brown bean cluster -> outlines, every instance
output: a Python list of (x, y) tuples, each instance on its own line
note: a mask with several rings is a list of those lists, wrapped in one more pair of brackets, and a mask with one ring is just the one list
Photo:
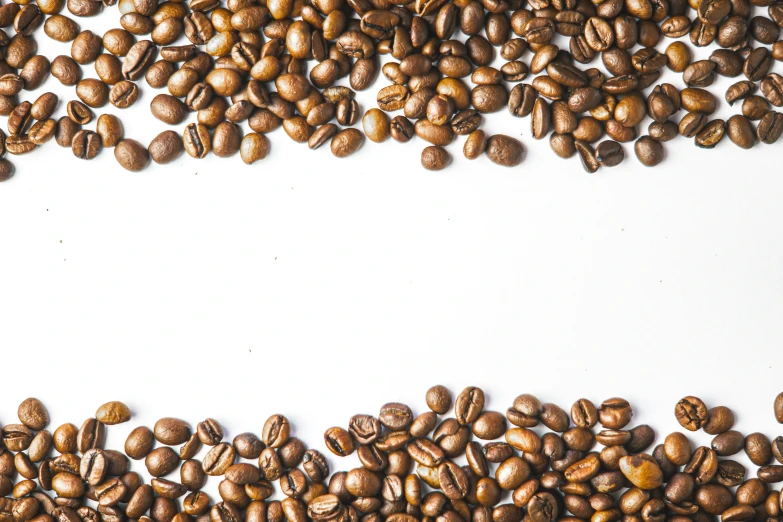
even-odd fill
[[(664, 160), (663, 143), (679, 135), (694, 139), (696, 146), (712, 149), (726, 136), (741, 148), (777, 142), (783, 132), (783, 114), (771, 108), (783, 106), (783, 77), (771, 71), (774, 60), (783, 60), (783, 3), (773, 0), (532, 0), (386, 0), (228, 0), (225, 5), (216, 0), (102, 0), (17, 0), (0, 7), (0, 27), (13, 28), (14, 37), (0, 30), (0, 114), (7, 117), (8, 136), (0, 135), (0, 154), (25, 155), (53, 138), (79, 158), (92, 159), (104, 148), (114, 148), (115, 159), (126, 169), (140, 171), (151, 162), (169, 163), (184, 153), (196, 158), (239, 155), (249, 165), (269, 154), (267, 134), (281, 127), (291, 139), (315, 149), (328, 142), (335, 157), (346, 157), (363, 146), (365, 134), (372, 141), (421, 139), (429, 144), (422, 152), (422, 165), (429, 169), (443, 169), (452, 159), (444, 147), (465, 135), (463, 153), (470, 160), (485, 154), (495, 163), (511, 167), (523, 161), (525, 147), (515, 138), (503, 135), (488, 136), (481, 128), (483, 114), (507, 109), (514, 117), (529, 117), (534, 139), (549, 137), (553, 152), (564, 158), (578, 155), (587, 172), (621, 163), (625, 155), (621, 143), (634, 142), (635, 154), (644, 165), (653, 166)], [(166, 130), (145, 146), (126, 136), (120, 119), (108, 113), (96, 117), (93, 111), (109, 104), (124, 110), (136, 103), (142, 78), (152, 89), (168, 89), (153, 98), (149, 109), (158, 120), (175, 127), (195, 111), (197, 119), (181, 132)], [(64, 104), (66, 115), (54, 120), (59, 98), (49, 91), (32, 101), (20, 101), (20, 96), (41, 86), (49, 75), (74, 88), (77, 98)], [(121, 25), (100, 37), (61, 12), (66, 7), (71, 16), (89, 17), (117, 3)], [(727, 104), (739, 103), (742, 111), (725, 121), (711, 116), (718, 109), (718, 98), (707, 89), (717, 76), (740, 77), (724, 94)], [(377, 107), (367, 110), (361, 119), (364, 134), (354, 127), (362, 113), (354, 94), (372, 86), (381, 71), (390, 84), (377, 91)], [(34, 33), (42, 26), (47, 37), (71, 44), (71, 53), (50, 59), (38, 54)], [(709, 59), (692, 61), (690, 46), (676, 39), (662, 53), (655, 49), (662, 39), (687, 37), (693, 46), (718, 45)], [(684, 90), (657, 80), (666, 68), (683, 75)], [(10, 179), (15, 169), (7, 159), (0, 159), (0, 180)], [(98, 78), (82, 78), (82, 67), (93, 65)], [(580, 68), (600, 56), (607, 74), (597, 67)], [(647, 117), (653, 119), (644, 136), (638, 136), (639, 127)], [(568, 39), (567, 51), (553, 43), (558, 36)], [(492, 67), (498, 49), (504, 65)], [(350, 86), (338, 85), (346, 76)], [(252, 132), (244, 134), (243, 121)]]
[[(406, 404), (386, 403), (377, 415), (355, 414), (345, 427), (331, 427), (323, 434), (327, 451), (341, 457), (356, 453), (361, 467), (331, 474), (326, 456), (294, 436), (286, 416), (274, 414), (263, 425), (260, 437), (247, 431), (226, 442), (222, 426), (212, 418), (198, 423), (194, 429), (184, 419), (160, 418), (151, 429), (140, 425), (129, 433), (122, 452), (103, 448), (107, 427), (131, 420), (131, 412), (123, 402), (107, 402), (79, 427), (68, 423), (48, 432), (49, 413), (41, 402), (30, 397), (17, 409), (20, 423), (3, 426), (0, 465), (0, 522), (588, 522), (718, 522), (777, 522), (781, 516), (783, 498), (774, 485), (783, 481), (783, 460), (783, 436), (772, 441), (760, 432), (744, 435), (734, 429), (733, 411), (723, 406), (708, 408), (698, 397), (685, 397), (675, 405), (675, 416), (684, 429), (714, 435), (710, 446), (693, 447), (685, 434), (674, 431), (648, 453), (657, 435), (648, 424), (631, 427), (633, 407), (623, 398), (609, 398), (597, 406), (588, 399), (577, 399), (569, 411), (526, 394), (518, 396), (504, 413), (487, 409), (481, 388), (467, 387), (454, 398), (444, 386), (433, 386), (426, 394), (427, 411), (416, 416)], [(744, 451), (757, 470), (752, 478), (738, 461), (726, 458)], [(209, 477), (219, 477), (219, 498), (215, 503), (203, 489)], [(142, 461), (152, 479), (148, 484), (131, 468), (131, 461)], [(783, 392), (774, 400), (774, 417), (783, 424)], [(276, 483), (284, 499), (272, 500)], [(196, 456), (204, 445), (208, 450), (199, 461)], [(465, 466), (454, 462), (465, 456)]]
[[(663, 143), (679, 135), (692, 138), (698, 147), (713, 148), (726, 136), (741, 148), (777, 141), (783, 133), (783, 114), (771, 108), (783, 105), (783, 77), (771, 71), (774, 60), (783, 60), (783, 3), (773, 0), (532, 0), (392, 0), (228, 0), (224, 6), (218, 0), (101, 0), (17, 0), (0, 8), (0, 26), (13, 28), (13, 38), (0, 30), (0, 114), (8, 116), (8, 136), (2, 135), (0, 153), (27, 154), (52, 139), (84, 160), (96, 157), (103, 148), (112, 148), (119, 164), (132, 171), (142, 170), (151, 162), (169, 163), (184, 153), (196, 158), (239, 155), (248, 164), (265, 158), (270, 149), (266, 135), (281, 126), (289, 137), (314, 149), (328, 142), (335, 157), (346, 157), (363, 146), (365, 134), (372, 141), (421, 139), (429, 144), (422, 152), (422, 165), (429, 169), (444, 169), (452, 156), (443, 148), (465, 135), (463, 153), (470, 160), (485, 154), (498, 165), (516, 166), (524, 159), (524, 148), (518, 139), (504, 135), (488, 136), (481, 128), (483, 114), (507, 109), (514, 117), (529, 117), (534, 139), (549, 137), (553, 152), (564, 158), (578, 155), (588, 173), (621, 163), (625, 156), (621, 143), (634, 142), (635, 154), (644, 165), (653, 166), (664, 160)], [(169, 90), (154, 97), (149, 108), (157, 119), (175, 127), (195, 111), (197, 122), (187, 124), (182, 132), (164, 131), (145, 146), (126, 136), (120, 119), (108, 113), (95, 118), (93, 111), (109, 104), (124, 110), (136, 103), (142, 78), (152, 88)], [(20, 94), (39, 88), (50, 74), (66, 86), (74, 86), (77, 99), (65, 103), (66, 115), (53, 119), (60, 100), (50, 91), (31, 101), (19, 101)], [(89, 17), (117, 3), (121, 25), (100, 37), (60, 12), (65, 8), (75, 17)], [(714, 117), (719, 99), (707, 89), (717, 76), (746, 77), (732, 85), (724, 95), (728, 104), (741, 103), (741, 112), (725, 121)], [(390, 84), (377, 91), (377, 108), (369, 108), (361, 118), (364, 134), (354, 127), (362, 113), (354, 94), (372, 86), (381, 71)], [(38, 54), (34, 32), (42, 26), (47, 37), (71, 44), (71, 53), (51, 59)], [(692, 61), (690, 47), (678, 39), (661, 52), (655, 49), (662, 37), (675, 39), (687, 36), (693, 46), (718, 45), (709, 59)], [(657, 81), (666, 67), (682, 75), (684, 90)], [(15, 170), (10, 162), (0, 158), (0, 179), (9, 179)], [(82, 78), (82, 66), (93, 66), (99, 78)], [(600, 56), (607, 74), (597, 67), (581, 68)], [(647, 117), (652, 119), (646, 134), (638, 137), (638, 128)], [(557, 36), (568, 39), (568, 51), (554, 44)], [(498, 49), (504, 65), (492, 67)], [(766, 9), (767, 16), (754, 15), (754, 9)], [(350, 86), (338, 85), (346, 76)], [(96, 120), (94, 130), (83, 127)], [(252, 132), (244, 134), (243, 121)]]

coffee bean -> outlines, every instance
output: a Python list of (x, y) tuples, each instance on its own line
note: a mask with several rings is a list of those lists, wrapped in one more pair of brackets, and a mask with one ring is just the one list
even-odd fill
[(748, 118), (742, 115), (734, 115), (727, 121), (726, 126), (727, 132), (731, 141), (741, 148), (748, 149), (752, 147), (755, 143), (756, 139), (755, 131)]
[(149, 164), (150, 156), (148, 150), (136, 141), (131, 139), (122, 139), (117, 144), (114, 151), (115, 158), (120, 165), (127, 170), (134, 172), (142, 171)]
[[(212, 150), (215, 155), (219, 157), (228, 157), (237, 153), (240, 148), (242, 137), (241, 129), (237, 124), (227, 121), (223, 121), (217, 125), (213, 133), (212, 140)], [(205, 438), (199, 434), (200, 441), (204, 442)]]
[(698, 506), (706, 512), (710, 514), (721, 514), (732, 505), (733, 500), (731, 492), (724, 486), (717, 484), (708, 484), (698, 489), (695, 496), (695, 501)]
[(649, 136), (643, 136), (637, 140), (634, 147), (636, 155), (641, 163), (646, 166), (655, 166), (664, 160), (664, 152), (662, 144)]
[(128, 436), (125, 443), (125, 453), (131, 458), (137, 460), (141, 459), (147, 456), (154, 446), (155, 439), (153, 433), (148, 427), (141, 426), (134, 429)]
[[(73, 153), (77, 158), (89, 160), (95, 158), (100, 152), (102, 148), (101, 138), (97, 133), (87, 130), (80, 130), (74, 135), (72, 143), (72, 149)], [(104, 415), (105, 418), (113, 419), (112, 414)]]
[[(205, 456), (202, 463), (202, 468), (207, 475), (214, 476), (223, 475), (230, 466), (234, 463), (236, 452), (234, 448), (229, 444), (224, 442), (213, 446)], [(187, 150), (187, 142), (186, 144), (186, 152)]]
[[(485, 152), (492, 162), (502, 166), (511, 167), (519, 165), (524, 158), (525, 151), (521, 142), (515, 138), (501, 134), (497, 134), (488, 138)], [(480, 401), (483, 405), (483, 394)]]
[(702, 148), (713, 148), (718, 144), (725, 134), (726, 126), (725, 121), (719, 119), (711, 121), (705, 125), (703, 127), (696, 135), (695, 141), (696, 145)]
[(688, 396), (680, 400), (675, 407), (675, 415), (681, 426), (691, 431), (695, 431), (701, 428), (707, 423), (708, 417), (707, 409), (703, 402), (697, 397)]
[[(477, 419), (483, 408), (485, 399), (483, 391), (479, 388), (473, 387), (467, 387), (457, 397), (455, 401), (455, 415), (458, 422), (463, 425), (472, 423)], [(500, 138), (500, 143), (508, 143), (504, 138)]]
[(136, 84), (125, 80), (123, 80), (116, 83), (111, 89), (109, 93), (109, 100), (111, 104), (118, 108), (124, 109), (129, 107), (135, 103), (139, 96), (139, 90)]
[(166, 475), (175, 469), (179, 462), (179, 458), (176, 452), (170, 448), (164, 446), (152, 450), (145, 458), (145, 465), (149, 473), (154, 477), (160, 477)]
[(600, 143), (595, 150), (595, 159), (601, 166), (608, 167), (618, 166), (624, 159), (624, 151), (621, 145), (615, 141), (607, 140)]
[[(48, 424), (50, 419), (48, 411), (41, 401), (35, 398), (28, 398), (21, 403), (18, 408), (17, 413), (20, 420), (24, 425), (33, 430), (43, 430)], [(50, 116), (46, 114), (46, 119)], [(45, 119), (43, 118), (35, 118), (38, 119)]]
[(708, 419), (707, 423), (702, 427), (707, 434), (715, 435), (726, 432), (732, 428), (734, 424), (734, 414), (730, 409), (724, 406), (717, 406), (708, 410), (707, 415)]
[(626, 400), (619, 398), (613, 398), (604, 401), (598, 409), (599, 421), (605, 428), (612, 429), (621, 429), (630, 422), (633, 412), (630, 405)]
[(123, 137), (124, 131), (123, 127), (120, 121), (116, 116), (108, 114), (103, 114), (98, 118), (96, 126), (96, 131), (101, 138), (102, 144), (103, 146), (108, 148), (116, 146)]
[(697, 484), (704, 484), (710, 481), (716, 475), (718, 461), (716, 453), (710, 448), (702, 446), (694, 451), (690, 460), (683, 470), (686, 473), (693, 475)]
[(487, 146), (487, 137), (485, 131), (478, 129), (471, 132), (468, 136), (463, 147), (463, 153), (466, 158), (470, 160), (476, 159), (482, 155), (485, 151)]
[[(148, 149), (152, 160), (159, 164), (164, 164), (169, 163), (177, 159), (184, 151), (183, 138), (174, 131), (163, 131), (151, 141)], [(133, 456), (129, 454), (133, 459)]]
[(184, 149), (191, 157), (199, 159), (206, 157), (209, 153), (211, 149), (211, 137), (206, 125), (192, 123), (186, 126), (182, 139)]
[(571, 134), (563, 134), (553, 133), (550, 137), (550, 146), (555, 153), (560, 157), (566, 159), (571, 157), (576, 154), (575, 140)]
[(745, 437), (745, 451), (749, 459), (756, 465), (761, 466), (768, 464), (772, 457), (772, 448), (769, 439), (763, 434), (758, 432), (750, 434)]

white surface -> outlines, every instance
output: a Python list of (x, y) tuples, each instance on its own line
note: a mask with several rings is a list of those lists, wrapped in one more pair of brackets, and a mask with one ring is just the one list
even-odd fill
[[(619, 167), (587, 176), (576, 159), (563, 162), (529, 136), (529, 120), (513, 119), (504, 112), (489, 117), (486, 130), (520, 135), (529, 150), (525, 162), (516, 169), (499, 169), (483, 158), (471, 163), (461, 158), (462, 139), (449, 148), (456, 158), (451, 169), (433, 174), (418, 167), (422, 143), (367, 145), (347, 161), (291, 143), (281, 130), (271, 135), (272, 152), (268, 159), (249, 168), (236, 159), (181, 160), (134, 175), (118, 168), (109, 150), (92, 162), (80, 162), (54, 144), (16, 161), (17, 177), (0, 186), (0, 338), (5, 364), (0, 423), (13, 423), (18, 402), (32, 394), (46, 401), (54, 422), (82, 422), (103, 400), (124, 399), (138, 415), (130, 424), (110, 430), (117, 445), (132, 427), (171, 414), (196, 422), (209, 414), (227, 425), (229, 435), (260, 428), (269, 413), (285, 412), (305, 441), (324, 451), (322, 431), (358, 412), (374, 412), (386, 401), (403, 399), (422, 412), (426, 387), (441, 381), (457, 391), (469, 383), (486, 387), (490, 408), (503, 411), (518, 393), (530, 392), (566, 407), (582, 395), (597, 401), (621, 394), (636, 406), (635, 423), (648, 422), (663, 434), (677, 427), (672, 412), (675, 401), (688, 393), (700, 394), (710, 405), (725, 404), (737, 411), (739, 429), (777, 434), (770, 403), (780, 389), (777, 350), (781, 340), (781, 206), (780, 145), (742, 152), (726, 140), (714, 151), (702, 151), (683, 138), (666, 145), (669, 156), (659, 169), (644, 169), (632, 157)], [(122, 112), (127, 136), (145, 142), (166, 127), (145, 111), (155, 93), (143, 83), (137, 110)], [(74, 95), (51, 78), (36, 94), (53, 89), (66, 101)], [(68, 45), (45, 42), (41, 53), (68, 53)], [(116, 10), (98, 19), (104, 30), (116, 24)], [(714, 89), (721, 94), (731, 82), (722, 79)], [(361, 95), (363, 109), (369, 108), (373, 95)], [(720, 117), (732, 114), (724, 102)], [(671, 72), (663, 79), (681, 84)]]

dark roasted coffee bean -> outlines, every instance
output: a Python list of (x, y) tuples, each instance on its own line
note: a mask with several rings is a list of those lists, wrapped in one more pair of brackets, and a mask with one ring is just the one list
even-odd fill
[(769, 439), (763, 434), (758, 432), (750, 434), (745, 437), (745, 451), (749, 459), (756, 465), (761, 466), (768, 464), (772, 457), (772, 448)]
[[(759, 141), (766, 144), (776, 143), (783, 132), (783, 114), (776, 111), (770, 111), (762, 117), (757, 126), (756, 130)], [(783, 463), (783, 446), (780, 452), (774, 454), (777, 460)], [(773, 454), (777, 444), (773, 441)]]
[(643, 136), (635, 142), (634, 149), (637, 157), (642, 164), (646, 166), (654, 166), (662, 162), (664, 158), (664, 152), (662, 144), (649, 136)]
[(745, 438), (739, 431), (729, 430), (714, 437), (711, 444), (712, 449), (720, 456), (728, 456), (733, 455), (743, 450), (745, 442)]
[(772, 57), (766, 47), (758, 47), (749, 53), (743, 65), (743, 72), (749, 81), (759, 81), (767, 75), (772, 65)]
[[(624, 150), (620, 144), (611, 140), (607, 140), (602, 142), (596, 147), (594, 157), (598, 164), (605, 167), (611, 167), (619, 165), (624, 160)], [(633, 437), (627, 444), (631, 445), (634, 441)], [(651, 438), (649, 442), (641, 448), (643, 449), (653, 440)], [(640, 439), (645, 436), (640, 434), (637, 440)]]

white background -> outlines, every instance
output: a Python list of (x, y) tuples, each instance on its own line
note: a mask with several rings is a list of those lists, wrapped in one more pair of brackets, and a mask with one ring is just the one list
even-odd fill
[[(195, 422), (212, 415), (226, 425), (229, 436), (248, 429), (259, 432), (268, 414), (286, 412), (303, 440), (323, 451), (322, 431), (358, 412), (375, 412), (385, 401), (402, 400), (422, 412), (424, 391), (433, 384), (484, 386), (489, 408), (503, 411), (518, 393), (530, 392), (568, 408), (576, 398), (627, 397), (635, 407), (634, 424), (649, 422), (660, 435), (676, 428), (672, 407), (683, 394), (699, 394), (711, 405), (724, 404), (736, 410), (739, 429), (778, 435), (770, 405), (780, 386), (782, 219), (780, 145), (741, 151), (726, 140), (713, 151), (701, 151), (682, 138), (666, 145), (668, 157), (660, 167), (648, 170), (630, 157), (622, 166), (587, 175), (576, 158), (565, 162), (530, 137), (529, 120), (512, 119), (505, 111), (487, 118), (486, 130), (519, 136), (529, 150), (522, 166), (502, 170), (484, 158), (471, 162), (461, 158), (462, 139), (449, 148), (456, 160), (451, 169), (436, 174), (419, 168), (421, 142), (368, 144), (354, 157), (337, 161), (326, 148), (313, 152), (291, 142), (280, 130), (270, 135), (272, 154), (249, 168), (237, 158), (196, 160), (185, 157), (166, 167), (154, 165), (139, 175), (120, 170), (109, 151), (89, 163), (52, 144), (16, 160), (17, 175), (0, 188), (0, 335), (4, 364), (0, 424), (14, 422), (17, 403), (29, 395), (39, 396), (51, 409), (54, 424), (82, 421), (107, 399), (125, 400), (137, 415), (131, 423), (110, 430), (115, 448), (133, 426), (170, 414)], [(167, 127), (145, 111), (155, 92), (141, 82), (142, 96), (133, 110), (121, 112), (127, 136), (145, 142)], [(66, 102), (74, 94), (51, 79), (28, 98), (53, 89)], [(51, 56), (68, 52), (69, 46), (45, 41), (42, 35), (41, 52)], [(116, 10), (95, 21), (105, 29), (116, 25)], [(714, 88), (720, 97), (731, 81), (723, 79)], [(364, 110), (372, 105), (372, 94), (359, 96)], [(680, 78), (670, 73), (663, 78), (681, 86)], [(723, 104), (719, 117), (736, 113)]]

